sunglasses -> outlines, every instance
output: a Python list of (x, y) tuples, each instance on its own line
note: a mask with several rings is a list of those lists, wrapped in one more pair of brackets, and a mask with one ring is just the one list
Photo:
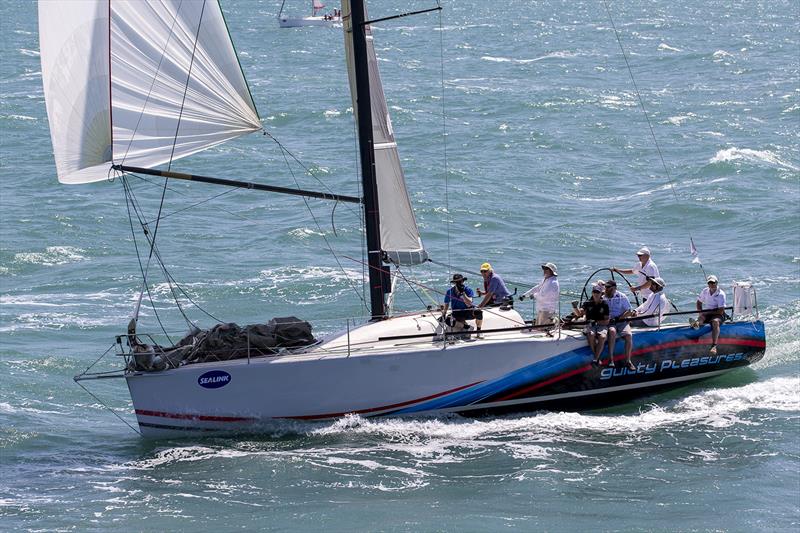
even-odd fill
[(708, 284), (711, 285), (715, 285), (718, 283), (714, 281), (708, 281)]

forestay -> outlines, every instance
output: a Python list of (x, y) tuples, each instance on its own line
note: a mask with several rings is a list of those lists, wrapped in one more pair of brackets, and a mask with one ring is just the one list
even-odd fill
[(87, 183), (108, 179), (113, 164), (152, 168), (190, 155), (261, 128), (259, 118), (232, 44), (218, 0), (75, 0), (68, 2), (39, 1), (38, 13), (43, 84), (59, 181), (63, 183)]
[[(380, 215), (380, 238), (382, 251), (391, 262), (402, 265), (412, 265), (425, 262), (428, 256), (423, 246), (407, 190), (385, 98), (374, 47), (371, 29), (367, 25), (366, 36), (373, 131), (373, 141), (378, 203)], [(357, 99), (349, 0), (342, 0), (342, 9), (344, 28), (346, 57), (354, 114), (357, 112)]]

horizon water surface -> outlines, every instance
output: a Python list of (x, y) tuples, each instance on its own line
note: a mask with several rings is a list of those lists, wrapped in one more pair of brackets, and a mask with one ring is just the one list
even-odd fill
[[(444, 12), (381, 23), (374, 33), (387, 100), (422, 238), (433, 258), (471, 273), (486, 260), (522, 291), (538, 280), (540, 262), (555, 261), (567, 303), (596, 268), (632, 265), (635, 249), (648, 244), (668, 284), (667, 293), (681, 309), (691, 309), (704, 277), (688, 251), (691, 233), (707, 272), (718, 274), (727, 293), (733, 280), (751, 280), (767, 330), (767, 356), (749, 368), (612, 408), (577, 413), (539, 412), (484, 418), (363, 419), (354, 415), (327, 423), (280, 423), (263, 436), (145, 441), (71, 381), (123, 333), (141, 286), (121, 181), (69, 187), (57, 183), (42, 89), (35, 2), (10, 0), (0, 6), (3, 52), (0, 79), (0, 529), (33, 531), (296, 530), (359, 531), (562, 531), (569, 530), (796, 531), (800, 524), (800, 6), (793, 0), (748, 3), (612, 1), (609, 6), (672, 181), (670, 187), (602, 2), (444, 2)], [(361, 226), (356, 210), (309, 200), (312, 216), (301, 199), (170, 182), (158, 239), (164, 263), (192, 300), (181, 299), (190, 318), (205, 328), (220, 320), (245, 324), (293, 314), (309, 320), (322, 332), (339, 328), (344, 317), (363, 317)], [(221, 3), (264, 127), (315, 174), (285, 163), (278, 146), (261, 134), (247, 136), (177, 163), (179, 171), (290, 186), (357, 194), (357, 154), (340, 28), (278, 29), (279, 0), (226, 0)], [(159, 318), (172, 336), (186, 330), (165, 279), (154, 276), (150, 287)], [(88, 387), (118, 415), (134, 424), (125, 383), (114, 381)], [(131, 182), (144, 214), (156, 217), (162, 181)], [(369, 2), (372, 18), (431, 7), (430, 1)], [(406, 273), (434, 290), (447, 287), (448, 269), (431, 264)], [(415, 309), (437, 297), (436, 291), (400, 289), (398, 309)], [(153, 310), (144, 308), (140, 330), (161, 331)]]

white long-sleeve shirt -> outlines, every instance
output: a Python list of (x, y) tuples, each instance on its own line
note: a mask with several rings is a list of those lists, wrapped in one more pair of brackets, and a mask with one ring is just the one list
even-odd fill
[(649, 326), (658, 326), (663, 320), (663, 316), (669, 309), (669, 303), (667, 297), (663, 292), (651, 295), (646, 301), (636, 308), (637, 315), (641, 316), (650, 315), (657, 315), (653, 317), (641, 319), (643, 322)]
[(557, 276), (551, 276), (542, 280), (540, 284), (523, 294), (524, 297), (536, 299), (537, 305), (537, 311), (546, 311), (556, 313), (558, 310), (558, 306), (560, 289)]

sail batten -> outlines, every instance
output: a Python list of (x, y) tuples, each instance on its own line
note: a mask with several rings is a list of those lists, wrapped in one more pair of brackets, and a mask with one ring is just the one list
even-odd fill
[(43, 81), (58, 176), (61, 183), (86, 183), (108, 179), (112, 163), (151, 168), (200, 152), (261, 128), (260, 120), (239, 63), (217, 0), (165, 0), (161, 1), (123, 0), (78, 0), (71, 2), (52, 2), (41, 0), (39, 4), (40, 43)]
[[(380, 221), (380, 234), (381, 250), (388, 261), (400, 265), (414, 265), (427, 261), (428, 255), (421, 240), (416, 220), (407, 189), (398, 151), (386, 102), (374, 47), (374, 41), (370, 27), (366, 26), (367, 59), (369, 71), (370, 99), (372, 122), (373, 143), (372, 147), (374, 160)], [(355, 80), (353, 42), (349, 0), (342, 0), (342, 17), (344, 24), (345, 48), (354, 114), (358, 111), (357, 101), (358, 97)]]

